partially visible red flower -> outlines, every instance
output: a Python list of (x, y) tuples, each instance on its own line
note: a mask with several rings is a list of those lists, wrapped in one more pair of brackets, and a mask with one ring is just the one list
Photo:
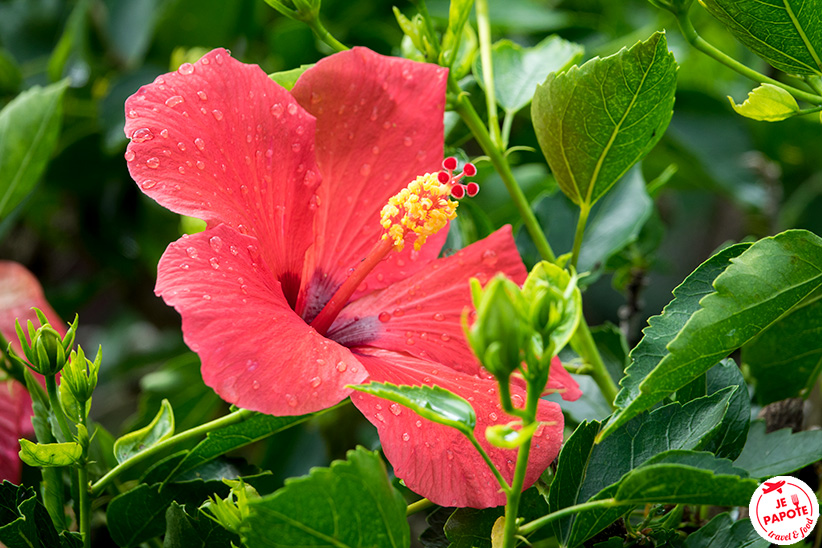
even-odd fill
[[(477, 433), (506, 477), (513, 477), (508, 463), (516, 452), (493, 449), (485, 442), (484, 427), (513, 420), (500, 410), (493, 380), (482, 370), (464, 340), (459, 320), (463, 309), (471, 304), (468, 278), (488, 279), (501, 270), (520, 284), (526, 275), (508, 226), (449, 257), (437, 259), (446, 235), (443, 229), (416, 251), (409, 233), (403, 251), (392, 251), (381, 261), (375, 250), (390, 251), (381, 243), (380, 209), (415, 177), (438, 171), (442, 160), (446, 70), (439, 67), (378, 55), (361, 47), (323, 59), (301, 76), (291, 94), (273, 82), (256, 66), (241, 64), (219, 48), (144, 87), (126, 101), (126, 134), (131, 140), (126, 153), (130, 173), (145, 193), (172, 211), (205, 219), (207, 230), (172, 243), (159, 263), (156, 293), (181, 313), (186, 343), (201, 356), (204, 381), (226, 400), (241, 407), (276, 415), (303, 414), (332, 406), (352, 393), (346, 386), (371, 379), (402, 384), (438, 384), (472, 401), (479, 417)], [(408, 409), (359, 393), (352, 400), (378, 429), (386, 455), (410, 488), (440, 504), (485, 507), (506, 501), (479, 455), (458, 432), (426, 423)], [(557, 455), (562, 439), (563, 418), (557, 404), (542, 401), (538, 418), (546, 423), (535, 442), (527, 479), (529, 486)], [(579, 390), (558, 362), (554, 363), (553, 386), (572, 398)], [(349, 286), (357, 288), (351, 294), (336, 294)], [(523, 389), (514, 387), (515, 399), (524, 397)]]
[[(18, 263), (7, 261), (0, 261), (0, 333), (11, 343), (14, 350), (22, 356), (22, 351), (15, 328), (15, 319), (19, 320), (24, 329), (28, 320), (39, 326), (39, 321), (32, 307), (39, 308), (46, 316), (61, 335), (65, 335), (65, 327), (46, 300), (39, 282), (27, 269)], [(0, 381), (0, 480), (8, 480), (14, 483), (20, 483), (21, 463), (18, 454), (20, 449), (18, 439), (33, 434), (31, 421), (32, 411), (31, 400), (24, 386), (13, 380)]]

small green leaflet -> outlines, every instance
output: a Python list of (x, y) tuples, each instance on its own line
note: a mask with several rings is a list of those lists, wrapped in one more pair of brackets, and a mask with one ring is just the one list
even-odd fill
[(55, 443), (50, 443), (46, 444), (34, 443), (26, 439), (19, 439), (21, 449), (19, 453), (21, 460), (30, 466), (37, 467), (56, 467), (69, 466), (78, 463), (82, 455), (82, 448), (77, 442)]
[(149, 425), (120, 437), (114, 444), (114, 453), (117, 461), (121, 463), (142, 451), (174, 435), (174, 413), (168, 401), (164, 399), (161, 404), (161, 409)]
[(751, 91), (745, 101), (740, 104), (736, 104), (732, 97), (728, 97), (731, 105), (738, 114), (755, 120), (772, 122), (784, 120), (798, 113), (800, 109), (794, 97), (787, 91), (777, 86), (765, 83)]
[(413, 386), (403, 385), (399, 386), (388, 383), (371, 382), (364, 385), (349, 386), (350, 388), (395, 402), (407, 407), (422, 417), (437, 423), (455, 428), (467, 435), (471, 434), (476, 424), (476, 416), (474, 410), (468, 401), (457, 395), (447, 390), (437, 386)]
[(670, 121), (673, 109), (677, 64), (668, 49), (664, 33), (656, 33), (646, 41), (602, 59), (596, 58), (562, 73), (549, 75), (545, 82), (538, 87), (532, 103), (532, 117), (539, 144), (562, 191), (575, 203), (582, 206), (590, 206), (602, 196), (638, 161), (649, 152), (662, 136)]

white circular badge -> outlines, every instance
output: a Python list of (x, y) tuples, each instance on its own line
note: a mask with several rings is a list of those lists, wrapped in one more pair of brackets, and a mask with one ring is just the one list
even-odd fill
[(749, 506), (750, 520), (759, 535), (774, 544), (781, 545), (793, 544), (807, 537), (815, 527), (819, 514), (819, 506), (815, 494), (805, 482), (790, 476), (777, 476), (764, 482), (756, 489)]

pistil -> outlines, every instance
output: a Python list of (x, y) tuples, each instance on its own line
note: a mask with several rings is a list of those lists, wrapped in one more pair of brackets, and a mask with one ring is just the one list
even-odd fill
[(385, 230), (382, 237), (363, 260), (356, 267), (310, 324), (319, 333), (324, 335), (357, 289), (370, 272), (393, 250), (401, 251), (412, 237), (414, 248), (418, 251), (428, 238), (446, 226), (456, 215), (457, 202), (452, 201), (450, 197), (461, 198), (465, 195), (474, 196), (480, 187), (475, 183), (463, 184), (459, 182), (464, 176), (472, 176), (477, 172), (472, 163), (466, 164), (461, 174), (455, 176), (453, 172), (457, 166), (456, 158), (448, 158), (443, 161), (443, 171), (418, 177), (396, 195), (391, 198), (381, 211), (381, 224)]

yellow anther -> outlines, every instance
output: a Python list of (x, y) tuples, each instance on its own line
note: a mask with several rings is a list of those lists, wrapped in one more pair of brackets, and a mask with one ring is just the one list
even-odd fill
[(447, 222), (455, 218), (458, 203), (450, 199), (450, 185), (440, 183), (436, 173), (419, 176), (404, 189), (390, 199), (381, 211), (381, 224), (387, 231), (383, 238), (392, 239), (396, 250), (403, 250), (406, 236), (412, 232), (416, 234), (414, 249), (419, 250), (425, 242), (427, 238), (446, 226)]

